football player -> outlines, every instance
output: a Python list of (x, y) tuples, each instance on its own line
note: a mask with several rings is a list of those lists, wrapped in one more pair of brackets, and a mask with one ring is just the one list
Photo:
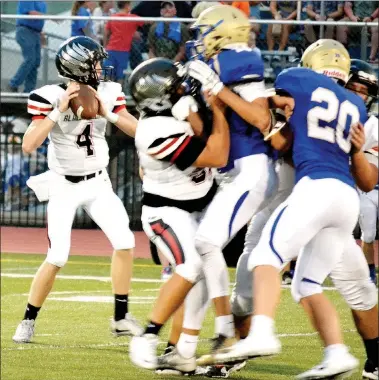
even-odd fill
[[(19, 343), (29, 343), (33, 337), (36, 318), (53, 285), (57, 273), (67, 262), (70, 250), (72, 224), (78, 207), (82, 207), (106, 234), (114, 248), (111, 270), (113, 292), (115, 296), (115, 306), (114, 317), (111, 321), (111, 330), (116, 336), (142, 333), (141, 328), (128, 311), (128, 296), (131, 278), (134, 241), (134, 236), (129, 227), (129, 218), (121, 201), (113, 191), (106, 168), (109, 162), (108, 147), (105, 137), (107, 122), (111, 122), (128, 135), (134, 136), (137, 123), (136, 119), (128, 113), (125, 107), (125, 97), (119, 84), (108, 81), (100, 81), (101, 63), (107, 54), (101, 45), (87, 37), (74, 37), (65, 41), (60, 47), (56, 55), (56, 65), (59, 75), (66, 79), (65, 83), (45, 86), (32, 92), (29, 97), (27, 107), (32, 121), (24, 136), (22, 145), (24, 153), (32, 153), (49, 137), (48, 162), (49, 169), (46, 173), (30, 178), (27, 183), (35, 192), (39, 201), (48, 201), (47, 210), (47, 229), (49, 246), (46, 259), (39, 269), (32, 283), (24, 318), (17, 328), (13, 341)], [(80, 84), (90, 85), (100, 103), (98, 118), (89, 120), (79, 119), (70, 108), (70, 101), (78, 96)], [(103, 68), (107, 73), (110, 69)]]
[(248, 265), (254, 274), (254, 314), (249, 336), (227, 352), (218, 356), (218, 360), (270, 355), (280, 353), (281, 345), (274, 333), (274, 316), (280, 292), (278, 272), (283, 264), (296, 257), (301, 248), (292, 288), (294, 299), (301, 303), (309, 314), (325, 345), (325, 358), (322, 364), (299, 376), (299, 378), (322, 378), (348, 373), (356, 369), (358, 362), (349, 352), (344, 344), (335, 308), (323, 295), (321, 285), (327, 276), (340, 263), (346, 242), (351, 240), (351, 234), (358, 216), (359, 202), (355, 188), (355, 180), (350, 172), (349, 161), (351, 156), (353, 168), (372, 170), (360, 161), (359, 143), (360, 126), (353, 128), (354, 124), (367, 122), (367, 114), (363, 101), (340, 86), (348, 81), (350, 58), (345, 48), (338, 42), (331, 40), (319, 40), (307, 49), (302, 58), (302, 68), (289, 69), (280, 74), (275, 83), (276, 95), (270, 100), (276, 107), (284, 109), (289, 119), (287, 140), (293, 141), (293, 155), (296, 177), (296, 184), (290, 197), (276, 209), (264, 229), (260, 241), (250, 256)]
[(228, 159), (230, 144), (229, 128), (224, 115), (224, 106), (219, 100), (215, 101), (211, 96), (208, 100), (213, 110), (213, 125), (208, 139), (204, 139), (202, 122), (196, 112), (196, 105), (194, 101), (189, 102), (188, 113), (184, 118), (190, 121), (180, 121), (172, 114), (182, 114), (177, 105), (192, 98), (180, 99), (184, 92), (183, 83), (186, 79), (178, 76), (179, 67), (169, 60), (157, 58), (146, 61), (135, 69), (130, 78), (131, 93), (142, 116), (138, 123), (135, 141), (143, 174), (143, 196), (142, 223), (145, 232), (158, 248), (176, 268), (174, 275), (162, 288), (152, 315), (143, 335), (132, 339), (130, 346), (130, 356), (133, 363), (147, 369), (165, 368), (167, 362), (158, 361), (156, 350), (159, 332), (165, 323), (185, 300), (183, 331), (173, 355), (180, 360), (176, 367), (183, 373), (193, 373), (196, 368), (195, 350), (200, 329), (197, 320), (187, 318), (186, 311), (191, 309), (194, 314), (205, 314), (208, 299), (202, 267), (202, 261), (195, 245), (195, 236), (202, 213), (216, 194), (217, 188), (211, 168), (224, 166)]
[[(376, 283), (376, 271), (374, 259), (374, 243), (377, 229), (378, 209), (378, 184), (375, 189), (369, 192), (360, 191), (361, 208), (359, 222), (362, 233), (362, 248), (368, 262), (371, 277), (374, 283)], [(355, 59), (351, 61), (350, 79), (346, 87), (360, 96), (365, 101), (368, 111), (370, 111), (372, 104), (378, 100), (378, 79), (375, 70), (367, 63), (361, 60)], [(378, 163), (378, 152), (377, 147), (373, 147), (369, 146), (366, 150), (366, 157), (377, 166)], [(378, 119), (373, 114), (370, 119), (374, 133), (378, 134)], [(365, 124), (365, 129), (368, 127)]]
[[(195, 46), (205, 62), (198, 60), (190, 61), (185, 68), (188, 75), (201, 83), (204, 90), (210, 91), (229, 106), (227, 116), (230, 127), (231, 146), (227, 165), (219, 170), (226, 177), (221, 183), (219, 190), (206, 211), (195, 237), (195, 243), (203, 262), (203, 268), (210, 297), (215, 301), (216, 319), (216, 337), (213, 352), (228, 344), (235, 334), (229, 299), (229, 282), (227, 269), (222, 253), (223, 248), (243, 226), (247, 224), (253, 215), (263, 207), (275, 190), (277, 181), (269, 143), (265, 142), (258, 128), (266, 128), (270, 123), (270, 113), (268, 109), (263, 76), (264, 64), (259, 54), (248, 47), (251, 25), (244, 13), (237, 9), (226, 5), (217, 5), (202, 12), (194, 25), (198, 32), (199, 41)], [(252, 119), (249, 124), (239, 116), (240, 108), (235, 106), (236, 98), (242, 100), (252, 114)], [(212, 363), (212, 355), (206, 355), (198, 360), (198, 365), (207, 365)]]
[[(330, 274), (331, 279), (351, 309), (357, 329), (363, 340), (367, 356), (363, 373), (363, 378), (378, 379), (378, 322), (377, 299), (375, 287), (368, 282), (368, 276), (365, 259), (361, 252), (359, 247), (351, 237), (345, 247), (342, 259)], [(236, 327), (242, 337), (247, 336), (250, 326), (250, 317), (253, 311), (251, 273), (247, 268), (247, 262), (250, 252), (254, 249), (258, 242), (265, 224), (278, 204), (285, 200), (292, 190), (294, 183), (294, 170), (288, 163), (288, 154), (285, 154), (278, 166), (279, 189), (274, 199), (269, 206), (254, 217), (248, 231), (244, 253), (240, 257), (237, 267), (236, 278), (236, 284), (233, 290), (231, 300), (233, 313), (235, 317)], [(346, 88), (353, 90), (358, 89), (369, 110), (372, 102), (368, 94), (377, 94), (378, 86), (376, 76), (372, 76), (372, 68), (363, 61), (351, 60), (350, 78)], [(365, 153), (367, 160), (366, 164), (371, 163), (374, 167), (365, 168), (355, 175), (355, 181), (359, 180), (359, 184), (368, 191), (376, 186), (378, 178), (377, 171), (378, 161), (369, 153)], [(365, 142), (362, 150), (376, 152), (372, 148), (378, 145), (377, 121), (372, 125), (373, 115), (366, 123), (364, 128)], [(362, 153), (357, 153), (355, 160), (359, 154), (362, 161)]]

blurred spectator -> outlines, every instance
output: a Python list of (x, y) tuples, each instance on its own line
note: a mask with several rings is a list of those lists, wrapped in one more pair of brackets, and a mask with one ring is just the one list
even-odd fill
[(221, 1), (221, 3), (226, 5), (230, 5), (238, 9), (239, 9), (246, 14), (247, 17), (251, 16), (250, 15), (250, 9), (249, 2), (247, 1)]
[[(95, 34), (94, 29), (93, 21), (89, 19), (83, 20), (72, 20), (71, 25), (71, 37), (78, 36), (87, 36), (97, 40), (97, 38)], [(91, 16), (91, 13), (94, 9), (96, 5), (96, 1), (75, 1), (72, 8), (71, 14), (74, 16)]]
[[(35, 89), (36, 85), (38, 70), (41, 59), (41, 40), (43, 37), (42, 31), (44, 24), (44, 20), (17, 19), (16, 24), (16, 42), (20, 45), (23, 58), (23, 62), (17, 71), (15, 75), (10, 81), (7, 89), (12, 92), (18, 92), (18, 87), (24, 83), (24, 92), (29, 92)], [(47, 6), (45, 1), (18, 1), (17, 15), (39, 15), (46, 14)]]
[[(129, 64), (129, 57), (133, 38), (141, 39), (141, 37), (137, 29), (140, 26), (144, 23), (140, 21), (133, 22), (125, 21), (115, 21), (111, 20), (106, 24), (104, 38), (104, 44), (109, 55), (109, 56), (105, 63), (107, 65), (114, 66), (116, 79), (119, 83), (123, 83), (124, 74), (124, 70), (126, 70)], [(138, 19), (140, 17), (130, 13), (131, 1), (118, 1), (117, 5), (120, 11), (112, 16), (117, 17), (134, 17)]]
[[(289, 37), (293, 26), (291, 25), (270, 24), (268, 27), (267, 36), (267, 43), (269, 51), (274, 51), (275, 39), (276, 38), (280, 37), (279, 51), (284, 51), (287, 45)], [(280, 1), (272, 0), (270, 3), (270, 10), (274, 19), (279, 20), (292, 20), (296, 19), (297, 15), (297, 8), (298, 4), (297, 1)], [(274, 56), (273, 59), (280, 61), (280, 56)]]
[[(250, 9), (250, 18), (254, 20), (257, 19), (261, 19), (260, 12), (260, 4), (263, 2), (260, 0), (256, 1), (249, 1)], [(252, 31), (256, 33), (257, 34), (259, 34), (260, 30), (260, 24), (252, 24)]]
[[(158, 57), (162, 57), (174, 60), (176, 62), (182, 61), (185, 57), (185, 42), (190, 39), (189, 30), (185, 24), (178, 22), (165, 22), (161, 21), (153, 24), (150, 29), (148, 38), (149, 50), (149, 58)], [(161, 16), (168, 18), (176, 18), (176, 8), (174, 2), (169, 1), (161, 2)]]
[[(92, 13), (92, 16), (98, 17), (99, 16), (109, 16), (116, 12), (113, 8), (114, 8), (114, 1), (99, 1), (98, 3), (98, 7), (96, 7)], [(104, 31), (105, 23), (107, 23), (103, 20), (99, 20), (101, 21), (95, 21), (93, 22), (94, 26), (94, 31), (98, 41), (100, 42), (100, 44), (104, 45)]]
[[(324, 15), (321, 15), (321, 1), (309, 1), (306, 8), (306, 12), (310, 20), (314, 20), (319, 21), (321, 20), (334, 21), (340, 20), (344, 15), (344, 1), (324, 1)], [(307, 40), (310, 44), (316, 41), (318, 38), (320, 28), (319, 26), (305, 25), (305, 35)], [(335, 26), (327, 26), (325, 30), (325, 39), (334, 39)]]
[[(357, 22), (361, 21), (366, 22), (374, 21), (378, 25), (379, 11), (379, 1), (357, 1), (351, 2), (353, 1), (346, 1), (344, 9), (346, 17), (342, 20)], [(371, 50), (369, 60), (372, 63), (377, 63), (378, 61), (377, 56), (379, 39), (378, 30), (378, 26), (369, 28), (371, 29)], [(339, 26), (337, 29), (337, 39), (341, 42), (347, 47), (348, 41), (348, 37), (354, 29), (357, 31), (356, 27)], [(359, 29), (359, 36), (361, 32)]]
[[(161, 1), (141, 1), (132, 9), (132, 13), (142, 17), (161, 17)], [(175, 5), (176, 11), (176, 16), (180, 18), (191, 18), (191, 14), (193, 7), (193, 2), (181, 1), (172, 1)]]

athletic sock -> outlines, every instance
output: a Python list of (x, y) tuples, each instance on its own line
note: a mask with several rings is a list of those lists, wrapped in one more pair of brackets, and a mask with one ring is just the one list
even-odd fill
[(121, 295), (115, 294), (115, 300), (114, 319), (115, 321), (119, 321), (123, 319), (125, 319), (125, 317), (128, 312), (128, 295)]
[(252, 317), (251, 325), (249, 335), (255, 335), (253, 334), (264, 335), (274, 335), (274, 320), (271, 318), (267, 316), (263, 315), (256, 315)]
[(34, 320), (37, 318), (38, 314), (39, 310), (40, 312), (41, 307), (36, 307), (28, 303), (25, 311), (24, 318), (22, 319), (27, 320)]
[(189, 335), (187, 334), (181, 333), (177, 346), (178, 353), (184, 358), (187, 359), (194, 357), (196, 352), (198, 340), (198, 336)]
[(368, 264), (370, 275), (371, 280), (375, 283), (376, 283), (376, 269), (375, 264)]
[(144, 334), (151, 334), (158, 335), (160, 331), (163, 326), (162, 324), (159, 324), (152, 321), (150, 321), (147, 326), (145, 330)]
[(379, 359), (378, 358), (379, 354), (378, 350), (379, 342), (379, 337), (376, 338), (367, 340), (364, 340), (365, 350), (366, 348), (367, 359), (371, 361), (375, 367), (376, 368), (378, 367), (378, 363)]
[(226, 315), (224, 316), (220, 316), (216, 317), (215, 324), (215, 331), (217, 335), (222, 335), (229, 338), (233, 338), (235, 336), (235, 332), (233, 315)]

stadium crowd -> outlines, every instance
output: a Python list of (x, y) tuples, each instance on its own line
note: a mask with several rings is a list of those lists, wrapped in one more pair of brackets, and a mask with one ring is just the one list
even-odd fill
[[(218, 3), (228, 4), (241, 10), (251, 19), (261, 19), (273, 18), (277, 20), (295, 20), (300, 12), (301, 19), (313, 20), (356, 21), (378, 21), (379, 9), (377, 1), (302, 1), (300, 10), (298, 1), (261, 1), (232, 1), (210, 2), (186, 1), (142, 1), (132, 8), (132, 2), (126, 1), (74, 1), (71, 12), (72, 16), (96, 16), (135, 17), (137, 21), (120, 23), (113, 21), (75, 20), (71, 21), (71, 36), (89, 36), (103, 45), (109, 53), (109, 59), (107, 63), (115, 67), (115, 80), (122, 82), (126, 69), (130, 66), (132, 70), (147, 57), (163, 57), (183, 62), (188, 58), (185, 43), (192, 37), (190, 28), (185, 24), (177, 22), (162, 22), (146, 23), (139, 21), (137, 17), (196, 18), (203, 9)], [(35, 90), (37, 74), (41, 59), (41, 47), (45, 42), (43, 31), (44, 20), (17, 19), (16, 39), (21, 48), (24, 60), (9, 83), (8, 90), (12, 92), (18, 92), (20, 86), (24, 83), (24, 92)], [(274, 53), (265, 55), (265, 59), (270, 62), (281, 61), (281, 55), (273, 52), (284, 51), (288, 48), (293, 50), (295, 45), (301, 44), (303, 50), (317, 39), (321, 28), (310, 25), (295, 28), (291, 25), (267, 25), (252, 24), (251, 35), (251, 46), (256, 45)], [(326, 27), (325, 38), (335, 38), (347, 47), (353, 38), (357, 38), (357, 27), (335, 26)], [(17, 13), (34, 15), (47, 14), (47, 1), (19, 1)], [(368, 62), (378, 64), (378, 27), (371, 27), (369, 31), (371, 47)]]

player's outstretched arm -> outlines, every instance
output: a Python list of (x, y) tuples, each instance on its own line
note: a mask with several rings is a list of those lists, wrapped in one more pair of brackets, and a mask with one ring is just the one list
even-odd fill
[(37, 119), (32, 121), (24, 135), (23, 140), (22, 148), (24, 153), (29, 154), (33, 152), (44, 142), (48, 135), (51, 131), (58, 120), (61, 113), (65, 112), (69, 107), (70, 100), (78, 96), (79, 91), (80, 87), (78, 83), (70, 82), (66, 90), (60, 99), (56, 108), (55, 108), (43, 119)]
[(228, 160), (230, 147), (230, 133), (228, 124), (224, 114), (225, 112), (225, 105), (216, 97), (212, 97), (207, 100), (211, 106), (213, 111), (213, 127), (212, 132), (207, 141), (207, 144), (194, 163), (193, 166), (198, 167), (211, 167), (220, 168), (225, 166)]
[(104, 103), (96, 90), (90, 87), (90, 89), (94, 92), (95, 96), (99, 102), (99, 116), (106, 118), (110, 122), (115, 125), (126, 134), (132, 137), (135, 137), (136, 130), (138, 121), (135, 117), (128, 112), (125, 108), (116, 113), (109, 111), (106, 107)]
[[(365, 142), (365, 137), (363, 124), (359, 124), (353, 125), (350, 132), (352, 145), (351, 164), (351, 171), (358, 187), (363, 191), (366, 192), (373, 190), (378, 182), (378, 170), (377, 166), (369, 161), (365, 154), (362, 150)], [(377, 157), (374, 157), (376, 160), (377, 162)]]

